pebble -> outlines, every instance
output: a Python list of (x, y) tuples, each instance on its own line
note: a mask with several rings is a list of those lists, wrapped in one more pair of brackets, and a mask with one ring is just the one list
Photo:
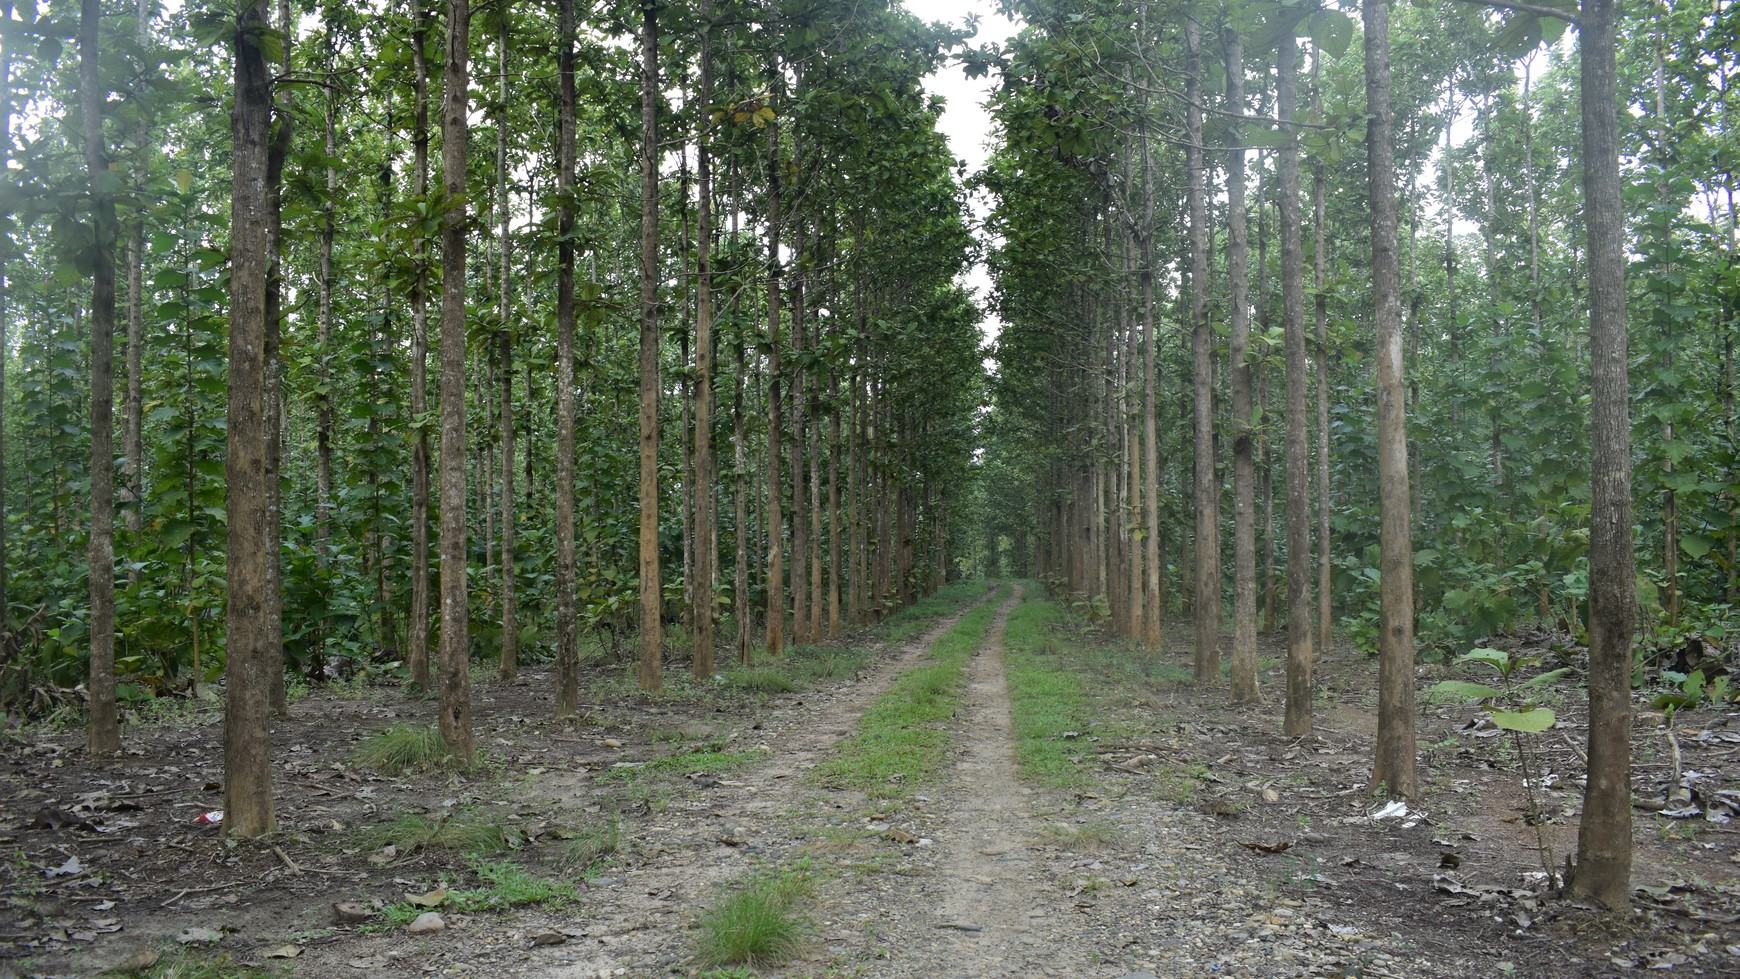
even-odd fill
[(441, 915), (436, 912), (425, 912), (417, 917), (408, 927), (408, 933), (412, 935), (432, 934), (444, 930), (447, 926)]

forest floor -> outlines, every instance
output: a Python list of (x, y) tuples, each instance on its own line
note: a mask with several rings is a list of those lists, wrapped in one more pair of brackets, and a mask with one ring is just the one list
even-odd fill
[[(800, 650), (784, 663), (701, 684), (670, 672), (665, 693), (641, 694), (615, 665), (593, 665), (585, 678), (593, 702), (575, 722), (549, 722), (551, 677), (536, 667), (511, 684), (479, 682), (475, 715), (484, 764), (473, 773), (373, 774), (353, 758), (390, 724), (429, 724), (434, 705), (388, 686), (337, 686), (299, 698), (273, 734), (279, 832), (270, 843), (226, 841), (198, 816), (221, 806), (221, 729), (216, 704), (193, 700), (127, 726), (121, 758), (97, 762), (80, 755), (81, 733), (26, 726), (0, 741), (0, 975), (293, 976), (815, 977), (1606, 976), (1644, 969), (1699, 976), (1740, 976), (1740, 841), (1731, 822), (1740, 716), (1705, 707), (1668, 716), (1640, 709), (1636, 737), (1636, 902), (1622, 917), (1549, 897), (1546, 877), (1574, 848), (1584, 722), (1579, 691), (1568, 682), (1548, 690), (1559, 725), (1520, 743), (1492, 732), (1466, 704), (1421, 706), (1421, 802), (1386, 816), (1368, 787), (1375, 669), (1364, 654), (1338, 645), (1319, 664), (1316, 736), (1302, 742), (1279, 736), (1280, 635), (1264, 636), (1261, 663), (1271, 703), (1236, 708), (1186, 672), (1187, 625), (1168, 631), (1168, 654), (1148, 655), (1105, 640), (1028, 589), (965, 584), (922, 604), (874, 636)], [(762, 899), (769, 921), (795, 920), (798, 940), (755, 967), (725, 963), (745, 899)], [(1551, 636), (1513, 641), (1552, 664)], [(1518, 762), (1527, 761), (1538, 795), (1530, 806)], [(441, 930), (411, 932), (425, 912), (440, 916)], [(1423, 667), (1421, 688), (1449, 673)]]

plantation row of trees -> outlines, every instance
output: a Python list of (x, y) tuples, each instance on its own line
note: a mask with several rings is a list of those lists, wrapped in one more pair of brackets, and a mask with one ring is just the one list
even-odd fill
[(510, 679), (524, 654), (556, 657), (558, 714), (575, 710), (580, 641), (636, 648), (642, 685), (658, 687), (672, 622), (697, 675), (711, 675), (716, 645), (738, 658), (839, 634), (938, 586), (970, 521), (966, 478), (984, 384), (976, 309), (954, 281), (971, 245), (953, 158), (935, 127), (940, 110), (919, 85), (964, 38), (885, 3), (520, 4), (408, 3), (375, 13), (341, 2), (157, 3), (7, 3), (1, 19), (7, 141), (0, 320), (0, 596), (6, 652), (0, 686), (9, 710), (49, 710), (84, 683), (94, 753), (118, 748), (117, 704), (225, 680), (227, 827), (246, 836), (272, 828), (267, 715), (283, 708), (286, 669), (318, 679), (363, 664), (400, 663), (410, 683), (441, 692), (441, 733), (462, 764), (471, 758), (469, 661), (487, 657)]
[(1734, 4), (1607, 4), (1366, 4), (1355, 14), (1320, 4), (1034, 3), (1013, 3), (1029, 28), (981, 64), (1005, 79), (993, 105), (1002, 143), (978, 181), (994, 196), (996, 308), (1003, 319), (986, 437), (982, 553), (992, 566), (1039, 573), (1096, 606), (1113, 630), (1158, 648), (1163, 612), (1191, 614), (1198, 677), (1218, 680), (1225, 597), (1230, 599), (1230, 697), (1258, 700), (1258, 628), (1287, 630), (1286, 732), (1310, 733), (1313, 663), (1336, 625), (1379, 658), (1380, 726), (1373, 780), (1395, 796), (1414, 797), (1414, 652), (1443, 657), (1535, 620), (1590, 644), (1591, 774), (1575, 888), (1615, 905), (1625, 902), (1630, 845), (1628, 763), (1635, 610), (1649, 639), (1728, 630), (1736, 594), (1735, 311), (1740, 292), (1735, 202)]

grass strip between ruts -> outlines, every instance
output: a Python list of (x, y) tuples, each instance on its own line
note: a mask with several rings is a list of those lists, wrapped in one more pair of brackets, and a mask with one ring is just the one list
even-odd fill
[[(1053, 628), (1064, 614), (1055, 602), (1045, 598), (1028, 599), (1012, 611), (1003, 638), (1006, 675), (1009, 689), (1018, 768), (1023, 779), (1061, 789), (1078, 788), (1090, 780), (1078, 762), (1085, 746), (1078, 739), (1087, 731), (1095, 714), (1081, 678), (1057, 661)], [(1044, 595), (1040, 587), (1029, 585), (1029, 596)]]
[(937, 778), (953, 736), (942, 723), (953, 716), (959, 705), (965, 663), (984, 640), (999, 606), (1008, 598), (1009, 586), (1003, 586), (990, 600), (969, 612), (930, 646), (926, 662), (903, 673), (888, 691), (864, 712), (857, 734), (841, 742), (831, 757), (816, 768), (818, 779), (831, 786), (861, 789), (876, 798), (900, 797)]

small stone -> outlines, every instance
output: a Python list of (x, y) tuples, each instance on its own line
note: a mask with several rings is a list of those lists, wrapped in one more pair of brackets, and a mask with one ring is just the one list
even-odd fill
[(334, 923), (342, 925), (363, 923), (371, 919), (374, 915), (367, 907), (355, 902), (335, 902), (332, 906)]
[(408, 927), (408, 933), (412, 935), (432, 934), (444, 930), (447, 926), (441, 915), (437, 912), (425, 912), (417, 917)]
[(534, 933), (531, 937), (531, 943), (533, 947), (539, 947), (559, 945), (565, 943), (569, 937), (563, 932), (551, 929), (547, 929)]

